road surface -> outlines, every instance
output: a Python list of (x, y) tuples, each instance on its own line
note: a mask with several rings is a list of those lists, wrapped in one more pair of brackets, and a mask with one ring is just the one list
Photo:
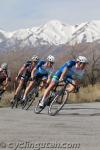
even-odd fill
[(34, 114), (33, 110), (31, 109), (27, 111), (19, 109), (4, 108), (0, 108), (0, 150), (100, 150), (100, 103), (85, 103), (81, 104), (70, 104), (66, 105), (62, 111), (56, 116), (49, 116), (47, 113), (47, 109), (46, 109), (40, 114)]

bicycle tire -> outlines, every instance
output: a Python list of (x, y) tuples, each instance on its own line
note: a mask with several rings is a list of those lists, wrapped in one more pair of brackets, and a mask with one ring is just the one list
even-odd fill
[[(13, 98), (13, 104), (11, 104), (11, 108), (15, 108), (13, 107), (17, 108), (19, 104), (23, 105), (21, 103), (21, 98), (23, 95), (23, 89), (21, 89), (20, 94), (19, 92), (14, 100)], [(21, 107), (22, 107), (23, 106), (21, 106)]]
[(18, 99), (16, 98), (11, 105), (12, 110), (15, 106), (16, 109), (18, 106)]
[[(58, 92), (54, 97), (48, 109), (48, 114), (51, 116), (55, 116), (63, 107), (64, 106), (68, 99), (69, 93), (68, 92), (64, 90), (64, 92), (62, 89), (59, 91)], [(58, 100), (60, 99), (60, 96), (61, 98), (60, 102), (61, 100), (61, 102), (60, 104)], [(64, 98), (64, 96), (65, 96), (65, 97)]]
[[(30, 106), (30, 107), (35, 99), (35, 96), (36, 94), (35, 93), (36, 92), (36, 88), (32, 89), (30, 93), (28, 94), (27, 99), (24, 103), (22, 107), (23, 110), (26, 107), (26, 110), (28, 110)], [(27, 106), (27, 107), (26, 106)]]
[(41, 80), (39, 79), (40, 80), (36, 80), (36, 85), (35, 83), (34, 87), (29, 94), (29, 97), (28, 95), (26, 103), (24, 107), (25, 108), (28, 104), (28, 107), (26, 109), (27, 111), (35, 100), (36, 95), (39, 91), (39, 87)]
[(39, 106), (39, 104), (42, 99), (42, 98), (39, 100), (38, 100), (37, 104), (34, 108), (34, 112), (37, 114), (38, 114), (47, 106), (45, 105), (42, 107)]
[(27, 110), (30, 108), (35, 100), (35, 96), (36, 95), (32, 96), (31, 101), (28, 101), (26, 109)]

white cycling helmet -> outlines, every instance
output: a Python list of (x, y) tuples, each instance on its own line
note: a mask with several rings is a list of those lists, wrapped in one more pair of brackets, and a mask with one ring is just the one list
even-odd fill
[(79, 62), (88, 64), (88, 61), (86, 57), (84, 56), (77, 56), (79, 57), (75, 60)]
[(40, 58), (36, 55), (32, 55), (34, 56), (30, 59), (33, 61), (38, 61), (39, 59)]
[(47, 59), (49, 62), (53, 62), (54, 64), (55, 60), (55, 57), (51, 55), (50, 54), (47, 58)]
[(1, 67), (3, 70), (7, 70), (8, 68), (8, 64), (7, 63), (3, 63), (2, 62)]

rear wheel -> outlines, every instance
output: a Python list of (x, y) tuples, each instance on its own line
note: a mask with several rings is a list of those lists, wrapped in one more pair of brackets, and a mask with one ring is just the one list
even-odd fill
[(11, 102), (11, 106), (12, 110), (14, 107), (17, 108), (19, 103), (19, 102), (18, 98), (16, 98)]
[(21, 90), (16, 96), (11, 103), (11, 108), (15, 108), (13, 107), (17, 108), (20, 104), (22, 108), (21, 100), (23, 96), (24, 90), (25, 89), (21, 89)]
[(63, 90), (62, 90), (58, 91), (58, 92), (55, 96), (53, 100), (50, 105), (49, 109), (48, 110), (49, 115), (53, 116), (57, 114), (62, 108), (64, 106), (68, 99), (68, 95), (69, 95), (67, 91)]

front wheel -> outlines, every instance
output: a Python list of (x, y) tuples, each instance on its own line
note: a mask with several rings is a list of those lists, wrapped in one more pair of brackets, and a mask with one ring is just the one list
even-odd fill
[(41, 103), (42, 98), (38, 101), (36, 107), (35, 105), (34, 112), (37, 114), (39, 114), (45, 107), (50, 105), (51, 101), (51, 97), (47, 97), (47, 98), (44, 103), (44, 106), (42, 107), (39, 106), (40, 101)]
[(36, 95), (34, 94), (35, 95), (31, 95), (33, 96), (29, 98), (27, 104), (26, 110), (28, 110), (32, 105), (35, 100)]
[(44, 106), (45, 107), (40, 107), (39, 104), (42, 99), (41, 97), (40, 101), (39, 99), (34, 109), (34, 111), (37, 115), (38, 114), (46, 107)]
[(49, 109), (48, 110), (48, 114), (52, 116), (55, 116), (63, 107), (67, 101), (68, 99), (68, 95), (69, 95), (68, 91), (63, 90), (65, 91), (63, 91), (62, 90), (58, 91), (58, 92), (55, 96), (53, 100), (50, 105)]

